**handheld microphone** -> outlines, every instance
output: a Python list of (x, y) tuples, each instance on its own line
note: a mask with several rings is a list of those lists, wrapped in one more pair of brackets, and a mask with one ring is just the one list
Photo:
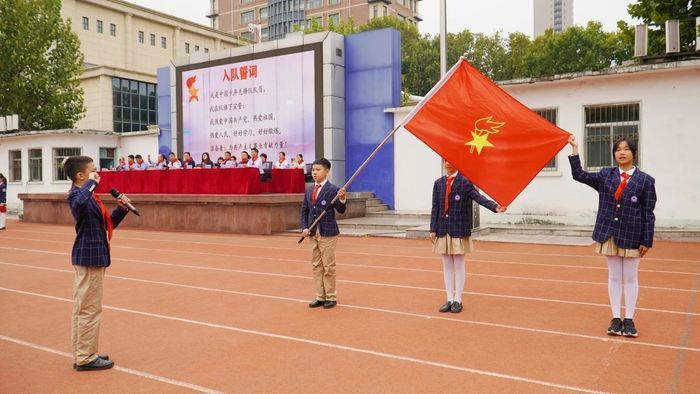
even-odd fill
[[(114, 188), (110, 188), (110, 194), (116, 199), (118, 200), (124, 195)], [(130, 203), (127, 203), (123, 205), (125, 205), (129, 211), (133, 212), (135, 215), (140, 216), (140, 214), (138, 210)]]

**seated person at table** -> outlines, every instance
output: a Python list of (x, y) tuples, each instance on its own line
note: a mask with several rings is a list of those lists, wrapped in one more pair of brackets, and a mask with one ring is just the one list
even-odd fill
[(307, 173), (306, 164), (304, 161), (303, 156), (302, 154), (297, 154), (295, 159), (292, 163), (292, 168), (297, 169), (302, 169), (304, 172), (305, 175)]
[(147, 156), (147, 160), (149, 165), (151, 168), (160, 169), (167, 169), (168, 167), (168, 163), (165, 155), (161, 153), (158, 156), (157, 162), (154, 163), (151, 159), (150, 155)]
[(119, 158), (119, 163), (116, 169), (118, 171), (128, 170), (129, 168), (130, 167), (126, 164), (126, 160), (124, 157), (120, 157), (122, 158)]
[(236, 160), (236, 157), (231, 155), (231, 152), (227, 151), (224, 155), (223, 161), (224, 161), (222, 165), (221, 164), (221, 168), (234, 168), (238, 167), (238, 164)]
[(265, 153), (261, 153), (260, 156), (263, 166), (268, 163), (268, 159), (266, 154)]
[(145, 162), (140, 154), (135, 155), (135, 162), (132, 167), (133, 170), (147, 170), (149, 165)]
[(169, 155), (169, 159), (168, 166), (169, 169), (178, 169), (182, 168), (182, 165), (176, 154), (172, 151)]
[(202, 154), (201, 165), (202, 168), (214, 168), (216, 167), (214, 162), (212, 161), (211, 160), (208, 153), (206, 152)]
[(257, 148), (252, 148), (251, 153), (252, 153), (252, 157), (248, 163), (248, 167), (254, 167), (259, 169), (260, 174), (263, 174), (264, 172), (262, 164), (262, 160), (259, 155), (259, 152)]
[(128, 159), (127, 164), (128, 166), (128, 170), (134, 170), (135, 168), (135, 156), (133, 155), (128, 155)]
[(250, 164), (250, 156), (247, 151), (243, 151), (242, 153), (241, 151), (241, 161), (238, 162), (238, 166), (241, 167), (248, 167), (248, 164)]
[(286, 169), (290, 168), (290, 163), (286, 160), (286, 156), (285, 152), (279, 152), (278, 157), (278, 161), (273, 162), (273, 168), (282, 169)]
[(217, 163), (215, 164), (216, 168), (222, 168), (224, 163), (224, 159), (223, 157), (219, 157), (217, 160)]
[(182, 167), (188, 169), (195, 168), (195, 162), (194, 160), (191, 156), (190, 152), (184, 152), (184, 156), (183, 160)]

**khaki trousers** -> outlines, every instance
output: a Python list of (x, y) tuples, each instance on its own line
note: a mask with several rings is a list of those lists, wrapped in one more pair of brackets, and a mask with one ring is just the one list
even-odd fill
[(317, 235), (311, 238), (312, 254), (312, 264), (316, 295), (316, 299), (322, 301), (336, 301), (336, 271), (335, 250), (337, 242), (337, 236), (327, 237), (323, 237)]
[(72, 348), (76, 365), (84, 365), (92, 362), (98, 357), (98, 342), (102, 308), (103, 280), (105, 273), (105, 267), (87, 267), (75, 265), (74, 294), (74, 304), (72, 314)]

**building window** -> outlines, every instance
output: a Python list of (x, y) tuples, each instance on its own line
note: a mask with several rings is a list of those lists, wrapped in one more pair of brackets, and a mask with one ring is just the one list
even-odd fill
[(322, 0), (307, 0), (306, 5), (306, 9), (313, 9), (322, 7)]
[(397, 14), (397, 15), (400, 21), (401, 20), (403, 22), (407, 21), (406, 20), (406, 17), (400, 14)]
[(261, 29), (261, 38), (264, 42), (265, 41), (269, 39), (269, 28), (267, 27)]
[(156, 35), (154, 34), (150, 34), (150, 44), (151, 46), (155, 46), (156, 44)]
[(194, 50), (195, 48), (195, 52), (199, 52), (200, 48), (199, 45), (195, 45)]
[(340, 15), (338, 14), (332, 14), (328, 16), (329, 25), (338, 26), (340, 21)]
[(99, 168), (103, 170), (111, 169), (115, 169), (115, 156), (116, 148), (109, 148), (101, 147), (100, 150), (99, 164)]
[(265, 20), (268, 19), (268, 9), (266, 6), (265, 8), (261, 8), (259, 11), (260, 18), (261, 20)]
[(140, 43), (144, 43), (144, 37), (145, 35), (143, 31), (138, 31), (138, 42)]
[(89, 30), (89, 18), (87, 17), (82, 17), (82, 25), (84, 30)]
[[(557, 108), (547, 108), (545, 109), (534, 109), (533, 111), (544, 118), (552, 124), (557, 125)], [(557, 165), (556, 154), (545, 166), (542, 171), (554, 171), (557, 169)]]
[(42, 181), (42, 149), (28, 149), (29, 163), (29, 182), (38, 182)]
[(323, 25), (323, 16), (319, 16), (315, 18), (315, 22), (320, 26), (322, 27)]
[(103, 21), (99, 20), (97, 20), (96, 24), (97, 32), (99, 33), (103, 33)]
[(379, 15), (379, 11), (378, 13), (379, 7), (377, 5), (373, 5), (375, 6), (372, 6), (372, 19), (377, 18)]
[(388, 7), (384, 5), (383, 8), (383, 15), (384, 17), (388, 16)]
[(146, 130), (148, 125), (152, 125), (157, 124), (157, 105), (156, 84), (114, 77), (112, 78), (113, 90), (113, 128), (115, 132), (129, 132)]
[(240, 14), (240, 18), (241, 24), (247, 24), (253, 22), (255, 19), (255, 12), (256, 11), (252, 10), (251, 11), (243, 12)]
[(255, 40), (254, 39), (254, 35), (252, 32), (248, 31), (245, 31), (241, 33), (241, 37), (251, 41)]
[(110, 35), (112, 36), (116, 36), (116, 25), (112, 23), (110, 25)]
[(253, 2), (254, 1), (256, 0), (240, 0), (240, 4), (248, 4)]
[(9, 153), (9, 182), (22, 182), (21, 150), (10, 150)]
[(336, 5), (340, 4), (340, 0), (328, 0), (328, 4), (329, 6)]
[(163, 48), (167, 48), (167, 41), (166, 37), (161, 37), (161, 47)]
[(190, 52), (190, 45), (189, 43), (185, 43), (185, 53), (189, 54)]
[[(629, 104), (618, 104), (602, 106), (591, 106), (585, 107), (585, 131), (586, 153), (586, 167), (591, 170), (614, 165), (612, 153), (612, 146), (618, 139), (625, 137), (637, 143), (639, 136), (639, 128), (640, 110), (638, 102)], [(639, 157), (635, 157), (635, 163), (639, 164)]]
[(72, 156), (77, 156), (81, 155), (81, 148), (53, 148), (53, 158), (54, 156), (53, 164), (54, 176), (53, 181), (63, 181), (68, 179), (63, 167), (63, 163), (66, 158)]
[(209, 53), (209, 49), (208, 48), (204, 48), (204, 53)]

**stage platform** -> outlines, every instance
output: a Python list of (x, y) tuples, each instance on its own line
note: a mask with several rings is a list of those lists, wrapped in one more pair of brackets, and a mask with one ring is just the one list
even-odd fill
[[(128, 196), (140, 211), (141, 217), (131, 214), (119, 226), (127, 228), (242, 234), (260, 234), (267, 235), (300, 228), (300, 209), (304, 194), (221, 195), (133, 194)], [(25, 193), (17, 195), (24, 203), (23, 221), (33, 223), (56, 224), (75, 224), (66, 201), (67, 193)], [(366, 216), (366, 193), (348, 193), (348, 210), (337, 218), (350, 218)], [(117, 202), (109, 194), (97, 194), (111, 212)]]

